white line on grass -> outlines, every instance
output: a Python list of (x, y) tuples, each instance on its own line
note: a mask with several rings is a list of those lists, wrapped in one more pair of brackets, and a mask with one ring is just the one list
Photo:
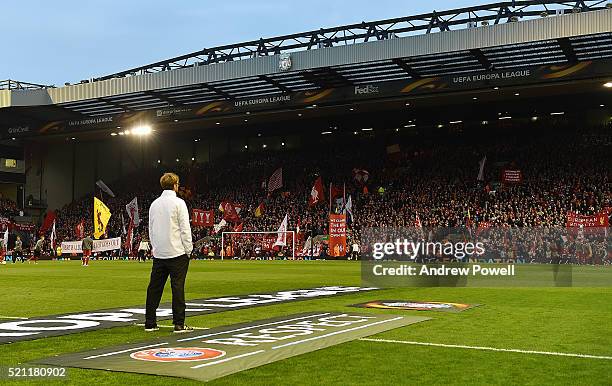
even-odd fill
[[(159, 325), (156, 327), (163, 328), (174, 328), (174, 325)], [(210, 328), (196, 327), (195, 327), (189, 326), (195, 330), (207, 330)], [(136, 326), (144, 327), (146, 325), (143, 323), (137, 323)]]
[(257, 350), (259, 351), (251, 352), (232, 357), (227, 358), (212, 362), (210, 362), (195, 366), (191, 367), (192, 369), (196, 369), (216, 364), (226, 362), (231, 360), (240, 358), (257, 354), (266, 351), (264, 350)]
[(0, 315), (0, 319), (9, 319), (22, 320), (26, 320), (29, 318), (25, 317), (15, 317)]
[(558, 356), (573, 357), (595, 359), (612, 360), (612, 356), (601, 356), (584, 354), (570, 353), (552, 352), (516, 349), (508, 349), (487, 347), (460, 345), (433, 343), (409, 341), (393, 340), (384, 339), (362, 338), (358, 340), (362, 341), (406, 344), (411, 345), (430, 346), (450, 348), (457, 348), (479, 350), (502, 352), (509, 352), (527, 354), (549, 355), (554, 356)]

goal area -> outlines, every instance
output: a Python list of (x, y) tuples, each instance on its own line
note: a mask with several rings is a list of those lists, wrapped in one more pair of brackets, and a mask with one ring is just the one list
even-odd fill
[(296, 236), (295, 231), (228, 231), (221, 234), (221, 259), (271, 259), (281, 257), (296, 259)]

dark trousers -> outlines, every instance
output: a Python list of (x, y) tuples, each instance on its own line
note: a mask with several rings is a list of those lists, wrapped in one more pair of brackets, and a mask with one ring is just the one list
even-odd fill
[(187, 255), (182, 255), (177, 257), (168, 259), (160, 259), (154, 258), (150, 278), (150, 282), (147, 290), (146, 309), (146, 319), (145, 324), (147, 327), (156, 325), (156, 311), (159, 306), (165, 284), (169, 275), (171, 280), (173, 325), (184, 325), (186, 308), (184, 287), (189, 264), (189, 259)]

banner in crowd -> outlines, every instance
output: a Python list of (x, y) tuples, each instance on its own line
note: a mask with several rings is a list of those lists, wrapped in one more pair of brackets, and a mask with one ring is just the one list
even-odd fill
[(329, 252), (330, 256), (334, 257), (338, 257), (346, 255), (346, 214), (330, 214), (329, 231)]
[[(102, 252), (120, 249), (121, 247), (121, 237), (107, 239), (97, 240), (93, 240), (93, 248), (92, 252)], [(62, 242), (61, 245), (62, 251), (65, 253), (82, 253), (82, 241), (69, 241), (67, 242)]]
[(33, 232), (35, 231), (36, 227), (36, 225), (32, 224), (22, 224), (11, 222), (9, 218), (4, 217), (0, 217), (0, 231), (5, 231), (7, 228), (10, 231)]
[(11, 223), (10, 226), (13, 230), (17, 231), (28, 232), (34, 232), (36, 228), (36, 225), (34, 224), (27, 224)]
[(570, 228), (577, 227), (609, 227), (609, 220), (608, 215), (605, 210), (594, 215), (581, 215), (577, 213), (572, 211), (567, 211), (567, 218), (566, 227)]
[(502, 182), (505, 183), (521, 183), (523, 179), (522, 172), (523, 171), (519, 170), (504, 169), (502, 172)]
[(192, 209), (192, 226), (210, 227), (214, 227), (214, 210), (210, 210)]

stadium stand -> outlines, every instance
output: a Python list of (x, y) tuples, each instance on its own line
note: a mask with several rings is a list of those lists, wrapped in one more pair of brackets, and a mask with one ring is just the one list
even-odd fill
[[(220, 203), (228, 201), (241, 205), (240, 220), (226, 225), (225, 231), (239, 224), (244, 231), (276, 231), (285, 214), (289, 214), (289, 229), (295, 229), (300, 221), (302, 238), (327, 234), (329, 202), (329, 183), (333, 184), (338, 200), (343, 196), (342, 187), (346, 185), (346, 196), (352, 196), (354, 219), (349, 225), (349, 246), (360, 240), (362, 227), (414, 226), (417, 215), (425, 227), (470, 227), (476, 229), (483, 224), (501, 227), (565, 227), (568, 210), (590, 216), (612, 206), (612, 187), (608, 168), (612, 161), (612, 137), (606, 129), (561, 131), (552, 128), (528, 137), (527, 131), (508, 130), (504, 133), (487, 134), (486, 130), (440, 137), (422, 136), (400, 145), (400, 153), (388, 154), (384, 147), (374, 148), (365, 141), (360, 148), (343, 148), (341, 143), (321, 146), (315, 159), (311, 150), (270, 152), (261, 151), (228, 156), (209, 164), (167, 165), (141, 171), (111, 184), (117, 198), (106, 197), (105, 201), (113, 213), (119, 214), (134, 197), (138, 198), (142, 221), (146, 225), (148, 207), (159, 191), (157, 180), (162, 171), (173, 170), (180, 175), (187, 192), (184, 196), (190, 208), (215, 210), (215, 224), (224, 216), (218, 209)], [(74, 239), (74, 227), (84, 219), (92, 218), (91, 195), (63, 207), (58, 213), (58, 240)], [(212, 228), (194, 227), (194, 240), (209, 239), (202, 247), (220, 255), (220, 246)], [(308, 207), (308, 197), (317, 175), (324, 180), (326, 203), (313, 207)], [(283, 167), (284, 186), (270, 195), (265, 188), (265, 180), (277, 167)], [(500, 171), (508, 165), (522, 172), (523, 180), (517, 184), (505, 184), (500, 181)], [(125, 227), (119, 215), (114, 215), (109, 226), (109, 237), (120, 236)], [(370, 178), (365, 184), (355, 181), (353, 169), (368, 170)], [(235, 254), (244, 257), (253, 254), (249, 246), (235, 246)], [(135, 239), (135, 246), (146, 236), (146, 226), (140, 226)], [(478, 181), (479, 163), (486, 156), (483, 181)], [(253, 211), (264, 202), (264, 214), (257, 218)], [(91, 223), (87, 220), (86, 225), (90, 233)]]

